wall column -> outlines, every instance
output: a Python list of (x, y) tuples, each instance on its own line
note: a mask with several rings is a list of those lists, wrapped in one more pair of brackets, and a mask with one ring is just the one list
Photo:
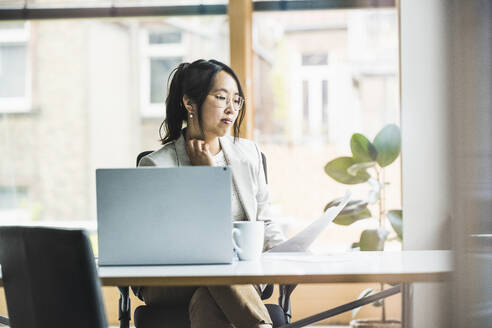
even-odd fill
[[(401, 0), (399, 9), (400, 17), (400, 59), (402, 154), (402, 204), (404, 216), (403, 250), (418, 250), (449, 249), (450, 245), (451, 172), (450, 161), (451, 144), (450, 139), (450, 117), (448, 97), (450, 92), (448, 68), (451, 63), (447, 43), (450, 27), (447, 15), (449, 4), (447, 0)], [(446, 297), (449, 289), (445, 283), (414, 283), (413, 288), (413, 315), (409, 319), (414, 327), (448, 327), (448, 305), (442, 302)]]
[(246, 100), (246, 104), (245, 108), (246, 112), (241, 131), (241, 137), (251, 139), (253, 136), (254, 116), (252, 84), (253, 64), (252, 37), (252, 19), (253, 5), (252, 0), (230, 0), (228, 6), (228, 12), (230, 32), (230, 49), (231, 67), (237, 74), (243, 88)]

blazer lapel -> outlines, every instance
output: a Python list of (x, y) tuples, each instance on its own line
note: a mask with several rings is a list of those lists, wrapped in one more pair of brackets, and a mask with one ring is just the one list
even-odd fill
[(179, 166), (190, 166), (191, 162), (188, 155), (186, 151), (186, 142), (184, 137), (184, 133), (182, 133), (180, 137), (175, 141), (175, 148), (176, 152), (177, 164)]
[(227, 137), (221, 137), (219, 140), (227, 162), (229, 163), (232, 173), (232, 179), (236, 186), (238, 195), (248, 220), (252, 221), (256, 221), (256, 210), (255, 199), (253, 194), (252, 183), (248, 161), (242, 160), (243, 157), (235, 148), (231, 142)]

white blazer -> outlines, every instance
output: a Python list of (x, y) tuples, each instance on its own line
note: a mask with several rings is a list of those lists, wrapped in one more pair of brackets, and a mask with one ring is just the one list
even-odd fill
[[(264, 221), (265, 225), (264, 251), (273, 247), (286, 240), (278, 226), (269, 217), (269, 199), (265, 176), (263, 168), (262, 158), (259, 149), (255, 143), (246, 139), (239, 139), (234, 143), (233, 137), (228, 136), (218, 138), (225, 157), (230, 166), (233, 180), (237, 188), (239, 199), (249, 221)], [(149, 166), (170, 167), (192, 165), (185, 147), (186, 142), (183, 134), (176, 140), (168, 143), (158, 150), (142, 158), (139, 163), (139, 166)]]

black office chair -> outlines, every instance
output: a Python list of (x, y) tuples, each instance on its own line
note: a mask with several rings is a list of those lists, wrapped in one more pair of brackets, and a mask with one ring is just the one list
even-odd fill
[[(137, 308), (134, 314), (134, 323), (137, 328), (177, 327), (181, 327), (186, 328), (190, 327), (188, 308), (188, 304), (177, 304), (176, 306), (168, 307), (161, 307), (145, 305)], [(290, 306), (290, 295), (297, 285), (280, 285), (279, 305), (275, 304), (265, 304), (268, 310), (273, 323), (273, 327), (279, 327), (284, 324), (290, 322), (291, 315)], [(129, 327), (130, 313), (130, 303), (128, 293), (128, 287), (119, 287), (120, 293), (120, 327), (123, 328)], [(273, 292), (274, 285), (267, 285), (261, 296), (262, 300), (270, 298)], [(153, 152), (151, 151), (144, 151), (137, 156), (136, 164), (138, 164), (143, 157)], [(268, 184), (266, 158), (262, 152), (262, 158), (266, 181)], [(140, 291), (140, 287), (132, 287), (134, 294), (141, 299)]]
[(10, 326), (17, 328), (47, 328), (60, 327), (83, 328), (107, 328), (106, 318), (102, 299), (100, 282), (97, 272), (93, 254), (89, 240), (85, 232), (81, 230), (69, 230), (33, 227), (0, 227), (0, 261), (2, 272), (2, 277), (5, 290)]

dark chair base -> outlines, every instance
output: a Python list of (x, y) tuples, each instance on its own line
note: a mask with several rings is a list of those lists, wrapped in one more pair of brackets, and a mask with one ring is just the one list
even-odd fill
[(286, 324), (284, 311), (282, 309), (279, 305), (273, 304), (266, 304), (266, 307), (269, 313), (271, 320), (272, 318), (273, 327), (279, 327)]
[(176, 307), (162, 307), (140, 306), (136, 308), (134, 315), (134, 323), (136, 328), (163, 328), (167, 327), (184, 328), (190, 328), (189, 316), (188, 311), (186, 306)]
[[(140, 306), (136, 308), (134, 315), (134, 323), (137, 328), (163, 328), (167, 327), (180, 328), (190, 328), (189, 315), (186, 307), (164, 307)], [(285, 318), (284, 313), (280, 307), (280, 306), (273, 304), (268, 304), (266, 305), (273, 323), (273, 327), (279, 327), (285, 324)]]

